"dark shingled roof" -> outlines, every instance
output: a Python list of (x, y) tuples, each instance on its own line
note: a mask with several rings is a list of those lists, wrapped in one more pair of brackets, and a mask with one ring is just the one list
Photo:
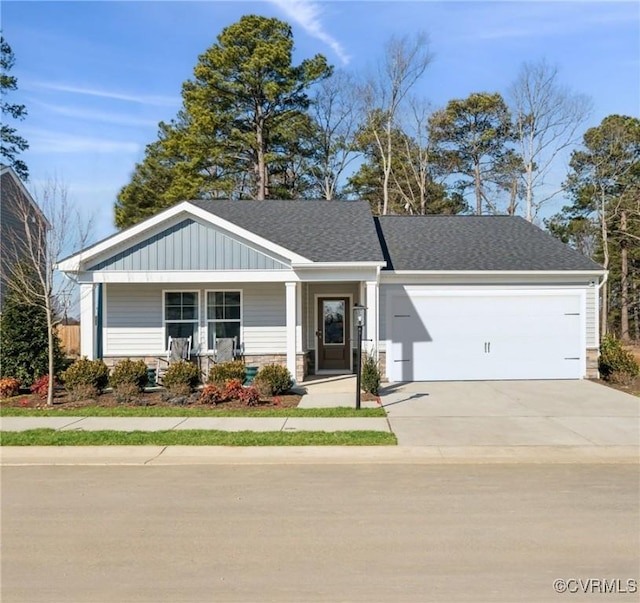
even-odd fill
[(368, 201), (330, 201), (272, 200), (259, 201), (195, 200), (192, 204), (315, 262), (351, 262), (384, 261)]
[(398, 270), (488, 270), (522, 271), (569, 270), (602, 270), (602, 267), (521, 217), (501, 216), (382, 216), (376, 219), (387, 262), (387, 269)]

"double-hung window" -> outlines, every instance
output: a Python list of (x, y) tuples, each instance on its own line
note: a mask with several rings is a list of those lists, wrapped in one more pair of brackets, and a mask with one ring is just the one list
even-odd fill
[(241, 316), (241, 291), (207, 291), (207, 313), (208, 349), (212, 350), (216, 348), (215, 343), (216, 338), (236, 338), (236, 344), (240, 346)]
[(199, 314), (198, 310), (199, 302), (199, 296), (198, 292), (182, 292), (166, 291), (164, 297), (165, 349), (168, 349), (168, 337), (192, 337), (192, 345), (195, 346), (198, 339), (197, 335), (198, 329)]

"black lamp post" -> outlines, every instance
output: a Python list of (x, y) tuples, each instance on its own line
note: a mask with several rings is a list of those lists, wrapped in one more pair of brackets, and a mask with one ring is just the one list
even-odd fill
[(362, 350), (363, 330), (366, 320), (366, 307), (356, 303), (353, 308), (353, 316), (357, 329), (357, 333), (356, 380), (356, 409), (359, 410), (361, 406), (361, 362)]

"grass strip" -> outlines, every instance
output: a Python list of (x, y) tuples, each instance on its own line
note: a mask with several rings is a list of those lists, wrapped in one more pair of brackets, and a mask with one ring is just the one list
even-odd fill
[(18, 432), (1, 432), (1, 446), (108, 446), (112, 445), (199, 446), (371, 446), (397, 445), (396, 436), (388, 432), (367, 431), (349, 431), (333, 432), (311, 431), (287, 432), (254, 432), (250, 431), (232, 432), (211, 430), (149, 431), (124, 432), (120, 431), (59, 431), (51, 429), (36, 429)]
[(262, 409), (258, 408), (236, 409), (226, 409), (222, 407), (187, 407), (183, 406), (169, 407), (154, 407), (150, 406), (130, 407), (110, 407), (86, 406), (73, 409), (40, 409), (7, 407), (0, 409), (0, 416), (22, 416), (35, 417), (68, 416), (115, 417), (271, 417), (315, 417), (330, 418), (357, 417), (361, 418), (374, 417), (386, 417), (384, 408), (363, 408), (359, 410), (347, 407), (319, 408), (302, 408)]

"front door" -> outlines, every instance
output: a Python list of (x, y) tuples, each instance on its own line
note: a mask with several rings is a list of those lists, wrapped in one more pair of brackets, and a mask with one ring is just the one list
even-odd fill
[(350, 310), (348, 297), (323, 297), (318, 299), (318, 326), (316, 334), (317, 338), (318, 358), (317, 370), (347, 371), (351, 370), (350, 347)]

